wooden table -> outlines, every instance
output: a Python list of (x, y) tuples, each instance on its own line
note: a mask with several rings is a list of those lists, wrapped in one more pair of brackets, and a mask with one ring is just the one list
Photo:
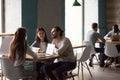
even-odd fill
[[(52, 60), (57, 58), (61, 58), (62, 57), (57, 54), (54, 54), (51, 56), (40, 57), (34, 62), (39, 62), (43, 61)], [(73, 49), (86, 47), (86, 45), (81, 45), (79, 46), (73, 46)], [(26, 56), (26, 60), (33, 61), (33, 58), (31, 56), (27, 55)]]
[[(38, 57), (37, 61), (36, 59), (35, 62), (39, 62), (44, 61), (53, 60), (57, 58), (60, 58), (60, 56), (56, 54), (54, 54), (50, 56)], [(26, 55), (26, 60), (33, 61), (35, 61), (32, 59), (34, 58), (28, 55)]]
[(82, 45), (78, 46), (73, 46), (73, 49), (80, 48), (86, 47), (86, 45)]
[[(106, 40), (106, 42), (110, 42), (116, 44), (120, 44), (120, 41), (113, 41), (109, 39), (110, 40)], [(105, 42), (99, 41), (96, 42), (99, 43), (103, 43)]]
[(14, 36), (14, 34), (10, 33), (0, 33), (0, 36), (4, 37), (5, 36)]
[(105, 42), (110, 42), (116, 44), (120, 44), (120, 41), (114, 41), (108, 40)]

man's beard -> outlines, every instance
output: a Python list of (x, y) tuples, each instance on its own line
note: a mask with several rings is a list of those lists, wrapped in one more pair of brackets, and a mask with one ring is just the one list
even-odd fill
[(54, 39), (58, 37), (55, 35), (52, 36), (53, 40)]
[(55, 36), (51, 37), (54, 39), (57, 37)]

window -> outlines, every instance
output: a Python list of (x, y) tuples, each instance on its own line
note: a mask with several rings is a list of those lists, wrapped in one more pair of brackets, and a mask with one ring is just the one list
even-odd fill
[(99, 23), (98, 22), (98, 0), (84, 0), (84, 7), (85, 5), (84, 9), (85, 13), (84, 14), (84, 37), (86, 40), (87, 32), (92, 29), (91, 26), (93, 22)]
[(78, 0), (78, 2), (82, 5), (80, 6), (72, 6), (72, 5), (75, 0), (65, 0), (65, 35), (70, 38), (70, 39), (72, 43), (72, 45), (80, 45), (82, 44), (82, 40), (86, 39), (86, 36), (88, 35), (86, 35), (89, 30), (91, 30), (91, 25), (93, 22), (97, 22), (98, 24), (98, 0)]
[[(2, 15), (3, 17), (2, 13), (3, 3), (2, 5), (2, 0), (0, 0), (0, 33), (2, 33)], [(1, 43), (2, 38), (0, 36), (0, 45)]]
[(0, 0), (0, 34), (2, 30), (2, 0)]
[[(82, 20), (82, 6), (76, 6), (72, 6), (74, 1), (76, 0), (65, 0), (65, 36), (69, 38), (71, 41), (73, 46), (76, 45), (81, 45), (82, 43), (82, 35), (83, 31)], [(78, 2), (82, 5), (82, 0), (78, 0)]]
[[(21, 8), (22, 4), (21, 6), (21, 0), (0, 0), (0, 33), (4, 33), (2, 32), (7, 33), (14, 33), (16, 31), (17, 27), (21, 27), (22, 23), (21, 22), (21, 17), (22, 11), (21, 10), (22, 6)], [(0, 37), (0, 45), (2, 40), (1, 38), (3, 37)]]
[(22, 10), (21, 7), (22, 9), (21, 5), (22, 7), (21, 2), (23, 0), (5, 0), (5, 32), (8, 33), (14, 33), (18, 27), (21, 27), (22, 25), (21, 19), (22, 17), (21, 18), (22, 12)]

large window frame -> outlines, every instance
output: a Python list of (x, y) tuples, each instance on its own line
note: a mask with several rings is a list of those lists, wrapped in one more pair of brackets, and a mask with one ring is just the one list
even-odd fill
[[(0, 18), (1, 19), (0, 24), (0, 33), (15, 33), (15, 32), (18, 27), (22, 27), (22, 16), (21, 18), (22, 14), (22, 6), (21, 8), (22, 4), (21, 6), (22, 0), (0, 0), (0, 12), (1, 10), (0, 15), (1, 15)], [(1, 35), (0, 40), (0, 45), (2, 41), (2, 39), (3, 38)]]
[[(78, 2), (82, 5), (80, 6), (72, 6), (72, 5), (74, 1), (75, 0), (65, 0), (65, 35), (70, 38), (73, 45), (73, 46), (76, 45), (82, 45), (84, 39), (85, 40), (86, 40), (87, 32), (93, 28), (91, 26), (92, 24), (94, 22), (98, 23), (98, 0), (78, 0)], [(67, 9), (66, 7), (67, 5)], [(67, 11), (68, 9), (68, 13)], [(80, 12), (81, 10), (81, 14)], [(75, 24), (72, 24), (73, 23)]]
[(83, 19), (82, 14), (83, 14), (82, 11), (83, 13), (82, 8), (83, 10), (82, 0), (78, 0), (78, 3), (79, 1), (82, 6), (72, 6), (74, 1), (75, 0), (65, 0), (65, 36), (69, 38), (71, 41), (73, 46), (83, 45), (82, 44), (83, 36), (82, 38), (83, 32), (83, 28), (82, 25), (83, 27), (83, 22), (82, 22), (83, 20), (82, 17)]

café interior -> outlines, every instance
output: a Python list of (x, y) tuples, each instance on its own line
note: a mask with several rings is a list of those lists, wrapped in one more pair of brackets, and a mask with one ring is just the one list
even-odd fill
[[(33, 42), (35, 37), (36, 29), (39, 27), (43, 27), (46, 31), (49, 40), (52, 41), (52, 39), (50, 33), (51, 28), (55, 25), (60, 27), (64, 32), (65, 37), (69, 38), (72, 44), (73, 48), (75, 54), (77, 54), (77, 60), (79, 60), (83, 55), (84, 54), (88, 44), (84, 44), (85, 39), (86, 41), (88, 31), (92, 29), (91, 25), (93, 24), (91, 23), (98, 23), (98, 32), (103, 38), (111, 29), (112, 31), (112, 26), (117, 23), (119, 30), (120, 28), (120, 21), (119, 17), (120, 11), (119, 12), (120, 6), (120, 0), (0, 0), (0, 46), (1, 44), (0, 50), (0, 54), (1, 58), (0, 59), (2, 60), (3, 55), (8, 53), (9, 52), (8, 48), (11, 40), (11, 37), (14, 37), (14, 34), (18, 27), (25, 27), (27, 30), (27, 41), (30, 46)], [(65, 80), (119, 80), (120, 76), (120, 62), (117, 67), (115, 63), (114, 62), (109, 66), (100, 67), (99, 64), (99, 53), (95, 52), (95, 56), (93, 59), (93, 67), (89, 67), (89, 55), (84, 56), (84, 57), (88, 59), (82, 61), (78, 61), (78, 62), (75, 69), (68, 72), (68, 77), (65, 78)], [(1, 61), (0, 72), (0, 80), (9, 80), (8, 76), (6, 75), (4, 71), (5, 71), (4, 67), (2, 65), (2, 61)], [(26, 66), (25, 64), (26, 69), (32, 69), (34, 68), (33, 63), (35, 62), (30, 59), (26, 59)], [(119, 41), (107, 41), (111, 43), (120, 45), (120, 39), (119, 37)], [(95, 45), (96, 47), (100, 47), (99, 44), (102, 43), (98, 41)], [(116, 51), (112, 50), (113, 54), (117, 54)], [(58, 56), (54, 56), (54, 59), (58, 58)], [(9, 39), (5, 40), (6, 37), (10, 37)], [(5, 50), (2, 51), (2, 45)], [(39, 59), (39, 61), (43, 60), (45, 59)], [(117, 50), (117, 52), (119, 55), (120, 53)], [(48, 78), (47, 78), (47, 80), (52, 80)], [(112, 56), (114, 58), (117, 56)], [(87, 53), (90, 54), (90, 51)], [(119, 58), (118, 61), (120, 61)], [(11, 73), (6, 73), (9, 74)]]

